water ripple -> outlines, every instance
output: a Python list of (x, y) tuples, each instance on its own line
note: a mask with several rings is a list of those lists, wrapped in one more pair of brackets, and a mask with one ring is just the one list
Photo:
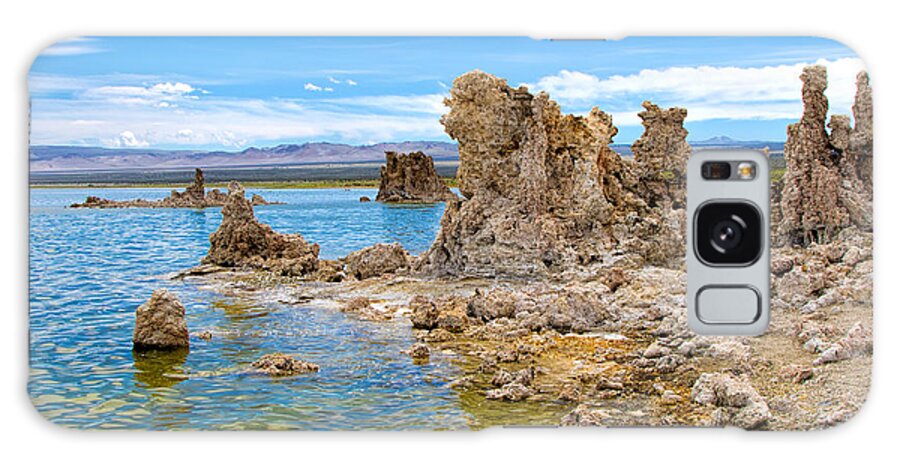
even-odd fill
[[(399, 351), (414, 342), (409, 326), (402, 323), (372, 323), (321, 308), (261, 307), (200, 290), (189, 283), (169, 281), (165, 275), (195, 265), (208, 249), (208, 237), (220, 223), (220, 210), (133, 209), (125, 210), (73, 210), (64, 207), (91, 194), (116, 199), (165, 197), (166, 189), (35, 189), (31, 191), (30, 268), (30, 392), (37, 409), (55, 423), (80, 428), (237, 429), (465, 428), (469, 418), (460, 409), (458, 397), (447, 385), (456, 370), (438, 354), (429, 365), (416, 365)], [(374, 190), (333, 190), (250, 191), (287, 204), (256, 208), (259, 218), (281, 232), (298, 232), (321, 245), (322, 258), (338, 258), (355, 249), (381, 242), (399, 242), (416, 254), (427, 249), (437, 230), (444, 205), (391, 206), (357, 201), (360, 195), (375, 196)], [(214, 332), (211, 341), (194, 340), (190, 353), (133, 354), (130, 343), (135, 308), (160, 286), (174, 290), (186, 305), (189, 328)], [(244, 370), (256, 357), (276, 351), (291, 353), (322, 366), (319, 374), (278, 379), (247, 374)]]

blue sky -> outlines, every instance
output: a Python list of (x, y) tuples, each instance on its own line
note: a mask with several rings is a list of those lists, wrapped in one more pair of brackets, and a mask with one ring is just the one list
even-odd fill
[(688, 109), (689, 141), (724, 135), (743, 140), (785, 140), (785, 127), (801, 113), (799, 72), (805, 64), (821, 63), (829, 67), (829, 95), (833, 112), (850, 114), (856, 73), (864, 67), (853, 51), (836, 41), (814, 38), (629, 38), (617, 41), (552, 41), (523, 38), (302, 38), (100, 37), (65, 40), (47, 48), (36, 58), (28, 78), (32, 105), (31, 144), (235, 150), (248, 147), (319, 141), (359, 144), (409, 140), (447, 140), (438, 119), (446, 111), (441, 102), (456, 76), (476, 68), (507, 79), (512, 86), (526, 85), (533, 91), (546, 90), (565, 112), (584, 114), (594, 105), (611, 114), (620, 130), (615, 143), (631, 143), (642, 131), (637, 114), (644, 99), (665, 106), (682, 106)]

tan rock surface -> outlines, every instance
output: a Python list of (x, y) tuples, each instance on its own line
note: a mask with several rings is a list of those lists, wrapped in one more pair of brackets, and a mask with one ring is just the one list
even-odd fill
[(803, 83), (802, 97), (804, 110), (800, 122), (789, 125), (784, 155), (787, 167), (781, 199), (781, 227), (778, 241), (797, 244), (824, 243), (831, 241), (840, 230), (852, 225), (868, 231), (872, 226), (870, 189), (859, 176), (860, 172), (866, 175), (866, 160), (871, 160), (871, 151), (865, 152), (871, 145), (870, 117), (871, 99), (866, 79), (860, 78), (856, 108), (859, 114), (859, 130), (851, 129), (848, 116), (834, 115), (828, 124), (831, 134), (826, 129), (828, 102), (824, 92), (827, 86), (826, 67), (817, 65), (805, 68), (801, 76)]
[(149, 300), (137, 308), (135, 315), (135, 327), (133, 335), (133, 347), (139, 350), (160, 349), (165, 350), (184, 349), (189, 347), (189, 334), (185, 317), (185, 308), (178, 298), (172, 293), (165, 289), (159, 289), (154, 292)]
[(610, 116), (595, 108), (587, 117), (564, 115), (546, 93), (530, 94), (524, 86), (513, 90), (504, 80), (476, 70), (456, 78), (447, 103), (451, 110), (441, 120), (448, 134), (459, 142), (460, 164), (457, 175), (462, 200), (448, 202), (437, 238), (417, 267), (425, 274), (492, 276), (547, 276), (577, 266), (600, 261), (614, 247), (642, 254), (649, 263), (672, 265), (682, 255), (672, 234), (679, 234), (683, 220), (668, 211), (675, 202), (650, 206), (641, 194), (641, 179), (659, 181), (657, 193), (671, 198), (680, 188), (664, 188), (661, 173), (674, 170), (681, 173), (686, 156), (683, 130), (676, 129), (683, 119), (683, 110), (662, 110), (648, 103), (643, 114), (648, 132), (637, 146), (641, 153), (640, 162), (625, 161), (608, 146), (617, 131)]
[(376, 197), (376, 201), (388, 203), (403, 203), (436, 202), (451, 200), (458, 197), (442, 182), (436, 171), (431, 157), (421, 152), (413, 152), (408, 154), (392, 152), (386, 152), (386, 164), (381, 167), (379, 192)]
[(278, 274), (292, 276), (302, 276), (315, 272), (318, 267), (318, 259), (319, 245), (310, 244), (299, 234), (283, 234), (275, 232), (269, 225), (261, 223), (255, 218), (252, 203), (245, 198), (243, 186), (233, 181), (229, 187), (228, 199), (222, 209), (222, 222), (219, 227), (210, 237), (210, 248), (207, 255), (202, 262), (227, 267), (244, 267), (269, 270)]
[(409, 267), (411, 260), (409, 253), (398, 243), (391, 244), (377, 244), (351, 253), (343, 259), (347, 274), (361, 280), (386, 274), (404, 271)]

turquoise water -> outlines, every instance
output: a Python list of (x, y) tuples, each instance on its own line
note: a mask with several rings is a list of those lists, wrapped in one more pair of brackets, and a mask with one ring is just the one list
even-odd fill
[[(459, 397), (447, 384), (458, 371), (449, 360), (435, 355), (429, 364), (418, 365), (400, 351), (415, 342), (408, 323), (400, 321), (388, 323), (363, 321), (331, 309), (290, 307), (274, 304), (264, 307), (205, 291), (190, 282), (170, 281), (166, 275), (196, 265), (208, 250), (208, 236), (222, 220), (218, 207), (204, 210), (162, 209), (93, 210), (64, 208), (91, 195), (115, 199), (162, 198), (169, 192), (163, 189), (32, 189), (30, 220), (30, 394), (38, 410), (55, 423), (76, 428), (235, 429), (465, 428), (471, 419), (461, 410)], [(400, 242), (414, 254), (425, 250), (435, 238), (444, 204), (401, 206), (358, 202), (360, 195), (375, 196), (374, 189), (249, 190), (285, 204), (257, 207), (257, 216), (279, 232), (298, 232), (321, 246), (321, 258), (337, 258), (362, 247), (381, 242)], [(131, 352), (134, 310), (160, 286), (174, 291), (186, 306), (190, 331), (210, 330), (214, 335), (211, 341), (193, 339), (190, 353), (138, 355)], [(241, 372), (255, 359), (270, 352), (286, 352), (321, 366), (320, 373), (277, 379)]]

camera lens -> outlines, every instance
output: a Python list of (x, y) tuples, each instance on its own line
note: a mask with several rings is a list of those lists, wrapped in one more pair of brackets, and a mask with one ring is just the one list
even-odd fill
[(718, 251), (723, 254), (730, 250), (737, 248), (741, 243), (743, 227), (739, 224), (743, 221), (737, 216), (733, 216), (732, 219), (722, 220), (715, 225), (710, 233), (713, 247)]
[(696, 253), (701, 260), (711, 265), (749, 265), (756, 261), (762, 251), (763, 233), (761, 215), (756, 207), (748, 203), (740, 202), (712, 202), (701, 206), (696, 213), (694, 229), (695, 233), (694, 245)]

